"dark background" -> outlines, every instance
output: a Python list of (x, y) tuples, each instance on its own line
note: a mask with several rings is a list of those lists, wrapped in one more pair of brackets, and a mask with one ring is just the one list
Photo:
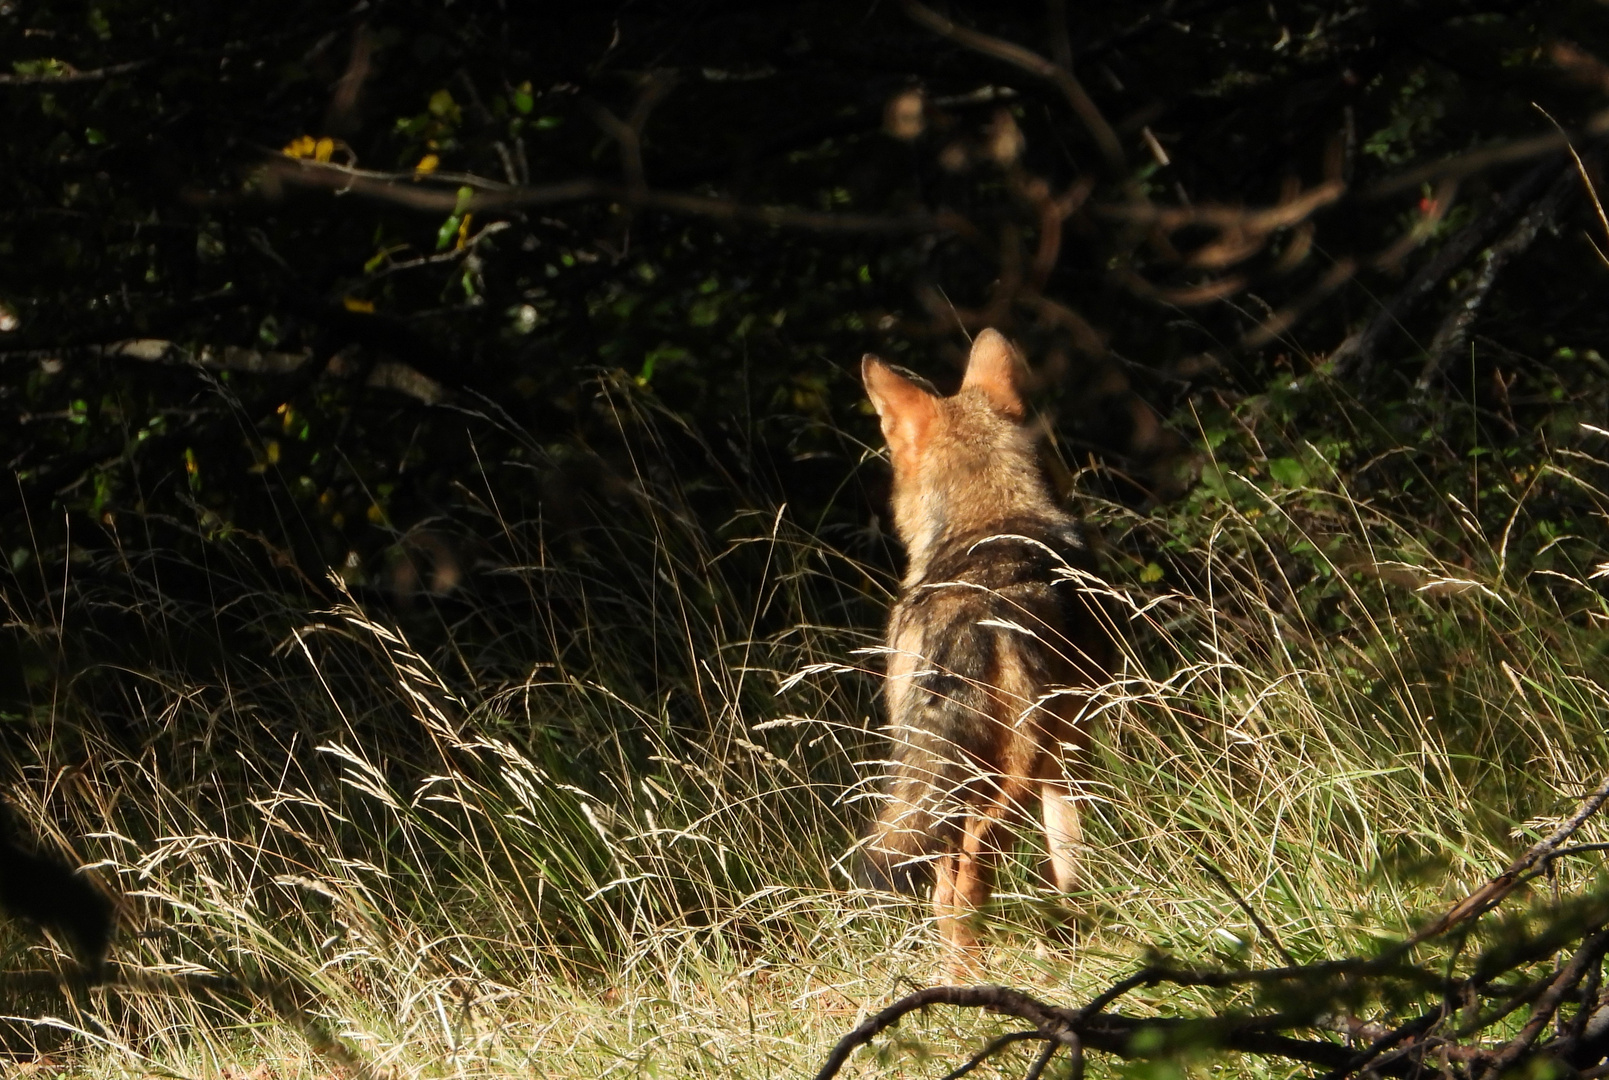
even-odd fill
[[(1214, 502), (1336, 478), (1358, 500), (1415, 517), (1429, 549), (1458, 560), (1467, 519), (1495, 534), (1547, 452), (1605, 416), (1603, 232), (1584, 177), (1597, 178), (1608, 78), (1605, 8), (1594, 0), (1307, 2), (614, 4), (40, 3), (4, 0), (0, 204), (0, 450), (5, 462), (0, 697), (13, 746), (35, 743), (62, 693), (81, 695), (135, 753), (158, 736), (139, 721), (139, 681), (117, 673), (150, 662), (212, 680), (288, 647), (291, 617), (353, 595), (400, 622), (466, 693), (518, 678), (534, 664), (584, 664), (591, 633), (618, 633), (647, 701), (664, 692), (663, 625), (688, 598), (649, 597), (641, 610), (602, 611), (575, 582), (652, 581), (656, 560), (679, 558), (655, 515), (690, 523), (709, 553), (786, 522), (838, 554), (800, 578), (822, 623), (874, 633), (899, 552), (882, 527), (884, 479), (856, 371), (870, 350), (952, 385), (967, 334), (995, 325), (1025, 345), (1060, 482), (1104, 529), (1113, 577), (1190, 588), (1196, 572), (1175, 542)], [(1556, 540), (1596, 522), (1567, 484), (1528, 501), (1515, 556), (1568, 559)], [(1293, 553), (1277, 568), (1320, 624), (1347, 625), (1315, 569)], [(768, 556), (739, 543), (704, 600), (718, 609)], [(792, 614), (754, 602), (754, 635), (785, 631)]]

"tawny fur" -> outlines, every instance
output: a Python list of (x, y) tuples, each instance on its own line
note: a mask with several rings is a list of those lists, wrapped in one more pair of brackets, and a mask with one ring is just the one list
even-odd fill
[(891, 742), (886, 799), (863, 849), (872, 881), (911, 887), (933, 870), (935, 912), (957, 973), (975, 965), (976, 937), (970, 922), (991, 891), (1002, 826), (1039, 801), (1055, 885), (1063, 892), (1074, 890), (1080, 830), (1069, 774), (1088, 745), (1087, 721), (1079, 719), (1089, 689), (1106, 681), (1113, 650), (1108, 620), (1078, 576), (1093, 568), (1076, 520), (1056, 505), (1038, 464), (1019, 389), (1024, 362), (1002, 335), (987, 329), (974, 341), (961, 391), (946, 399), (871, 355), (862, 362), (864, 383), (880, 417), (894, 469), (893, 518), (910, 559), (901, 594), (890, 614), (885, 698)]

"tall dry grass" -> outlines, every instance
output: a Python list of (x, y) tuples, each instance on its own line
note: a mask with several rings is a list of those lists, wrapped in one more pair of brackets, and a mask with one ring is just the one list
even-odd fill
[[(890, 581), (776, 507), (740, 491), (715, 526), (671, 474), (642, 464), (618, 477), (609, 511), (557, 538), (541, 520), (508, 520), (485, 498), (452, 523), (481, 564), (460, 596), (438, 598), (435, 623), (399, 616), (380, 593), (339, 577), (297, 591), (264, 569), (260, 539), (178, 519), (208, 557), (184, 568), (217, 599), (201, 604), (164, 588), (164, 554), (128, 543), (96, 566), (70, 566), (57, 604), (16, 574), (3, 586), (9, 621), (59, 664), (34, 673), (30, 701), (5, 718), (14, 759), (5, 782), (41, 834), (73, 846), (125, 900), (111, 984), (62, 992), (45, 979), (8, 975), (7, 1048), (98, 1076), (777, 1076), (807, 1074), (865, 1011), (938, 976), (936, 938), (921, 902), (854, 888), (844, 868), (879, 754), (874, 679), (857, 651), (875, 644)], [(1212, 512), (1144, 515), (1092, 502), (1124, 623), (1123, 661), (1090, 710), (1098, 735), (1086, 797), (1088, 889), (1059, 899), (1040, 883), (1033, 837), (1023, 836), (992, 910), (991, 974), (1071, 1003), (1087, 997), (1156, 949), (1199, 963), (1275, 962), (1224, 880), (1300, 961), (1354, 954), (1463, 894), (1594, 784), (1606, 754), (1598, 541), (1576, 537), (1546, 545), (1468, 534), (1455, 555), (1406, 516), (1353, 496), (1334, 472), (1285, 488), (1225, 468)], [(862, 1076), (909, 1076), (922, 1054), (955, 1061), (988, 1021), (939, 1015), (854, 1066)], [(54, 945), (10, 924), (0, 929), (0, 969), (41, 972), (70, 967)], [(664, 459), (662, 419), (630, 394), (618, 398), (624, 441), (640, 464)], [(1545, 483), (1596, 509), (1598, 461), (1559, 456)], [(1223, 992), (1170, 990), (1127, 1007), (1181, 1011), (1222, 1006)], [(1561, 890), (1583, 882), (1592, 863), (1560, 865)]]

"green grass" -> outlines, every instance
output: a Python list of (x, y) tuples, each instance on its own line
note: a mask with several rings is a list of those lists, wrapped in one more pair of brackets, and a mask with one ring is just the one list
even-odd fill
[[(834, 1042), (870, 1011), (940, 976), (936, 938), (921, 902), (852, 888), (842, 864), (865, 814), (866, 761), (879, 755), (874, 681), (855, 652), (875, 643), (889, 583), (773, 507), (707, 527), (674, 483), (637, 473), (610, 521), (568, 536), (559, 556), (539, 521), (466, 520), (497, 552), (473, 604), (445, 603), (420, 649), (376, 594), (332, 579), (319, 604), (264, 571), (258, 540), (212, 533), (203, 574), (226, 604), (184, 603), (161, 591), (157, 562), (125, 559), (69, 589), (68, 622), (16, 579), (4, 589), (12, 620), (48, 660), (57, 640), (101, 641), (103, 611), (114, 609), (129, 652), (35, 672), (30, 712), (6, 717), (16, 764), (7, 781), (34, 826), (73, 845), (125, 897), (114, 986), (70, 993), (17, 980), (3, 1027), (10, 1049), (67, 1075), (220, 1077), (646, 1076), (773, 1077), (811, 1075)], [(1607, 759), (1595, 543), (1511, 544), (1465, 535), (1453, 551), (1402, 516), (1349, 496), (1339, 481), (1287, 490), (1245, 479), (1208, 515), (1146, 516), (1094, 505), (1127, 624), (1123, 663), (1093, 708), (1098, 735), (1087, 799), (1088, 888), (1063, 907), (1039, 884), (1035, 840), (1025, 836), (992, 911), (991, 977), (1075, 1005), (1160, 951), (1199, 965), (1281, 962), (1204, 862), (1218, 868), (1300, 962), (1365, 952), (1460, 898), (1574, 806)], [(994, 1019), (935, 1010), (853, 1059), (848, 1076), (939, 1075), (1000, 1027)], [(1222, 991), (1159, 989), (1125, 998), (1125, 1009), (1189, 1014), (1247, 1000)], [(67, 964), (52, 945), (13, 925), (0, 928), (0, 969), (54, 970)], [(1559, 888), (1579, 887), (1595, 864), (1566, 860)], [(1556, 461), (1566, 488), (1598, 465)], [(210, 661), (179, 643), (208, 638), (226, 643)]]

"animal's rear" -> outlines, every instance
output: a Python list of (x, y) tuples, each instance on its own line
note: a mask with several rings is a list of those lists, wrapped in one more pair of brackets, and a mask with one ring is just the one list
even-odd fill
[(1094, 627), (1089, 602), (1063, 571), (1086, 568), (1087, 554), (1069, 520), (1016, 517), (994, 522), (995, 529), (937, 550), (921, 585), (902, 596), (891, 616), (888, 698), (891, 742), (884, 803), (863, 849), (866, 883), (917, 892), (934, 856), (957, 849), (965, 819), (1033, 799), (1036, 785), (1060, 768), (1050, 761), (1063, 737), (1056, 714), (1037, 707), (1041, 696), (1053, 687), (1088, 683), (1105, 667), (1104, 634)]
[[(983, 627), (953, 624), (954, 635), (927, 645), (921, 624), (903, 627), (908, 653), (890, 656), (891, 678), (908, 680), (907, 685), (890, 684), (890, 748), (884, 802), (862, 850), (862, 880), (867, 885), (915, 893), (931, 877), (931, 857), (957, 846), (969, 805), (993, 786), (990, 746), (992, 704), (989, 679), (993, 665), (993, 638)], [(909, 609), (896, 608), (896, 620)], [(901, 628), (895, 628), (895, 642), (900, 641)]]

